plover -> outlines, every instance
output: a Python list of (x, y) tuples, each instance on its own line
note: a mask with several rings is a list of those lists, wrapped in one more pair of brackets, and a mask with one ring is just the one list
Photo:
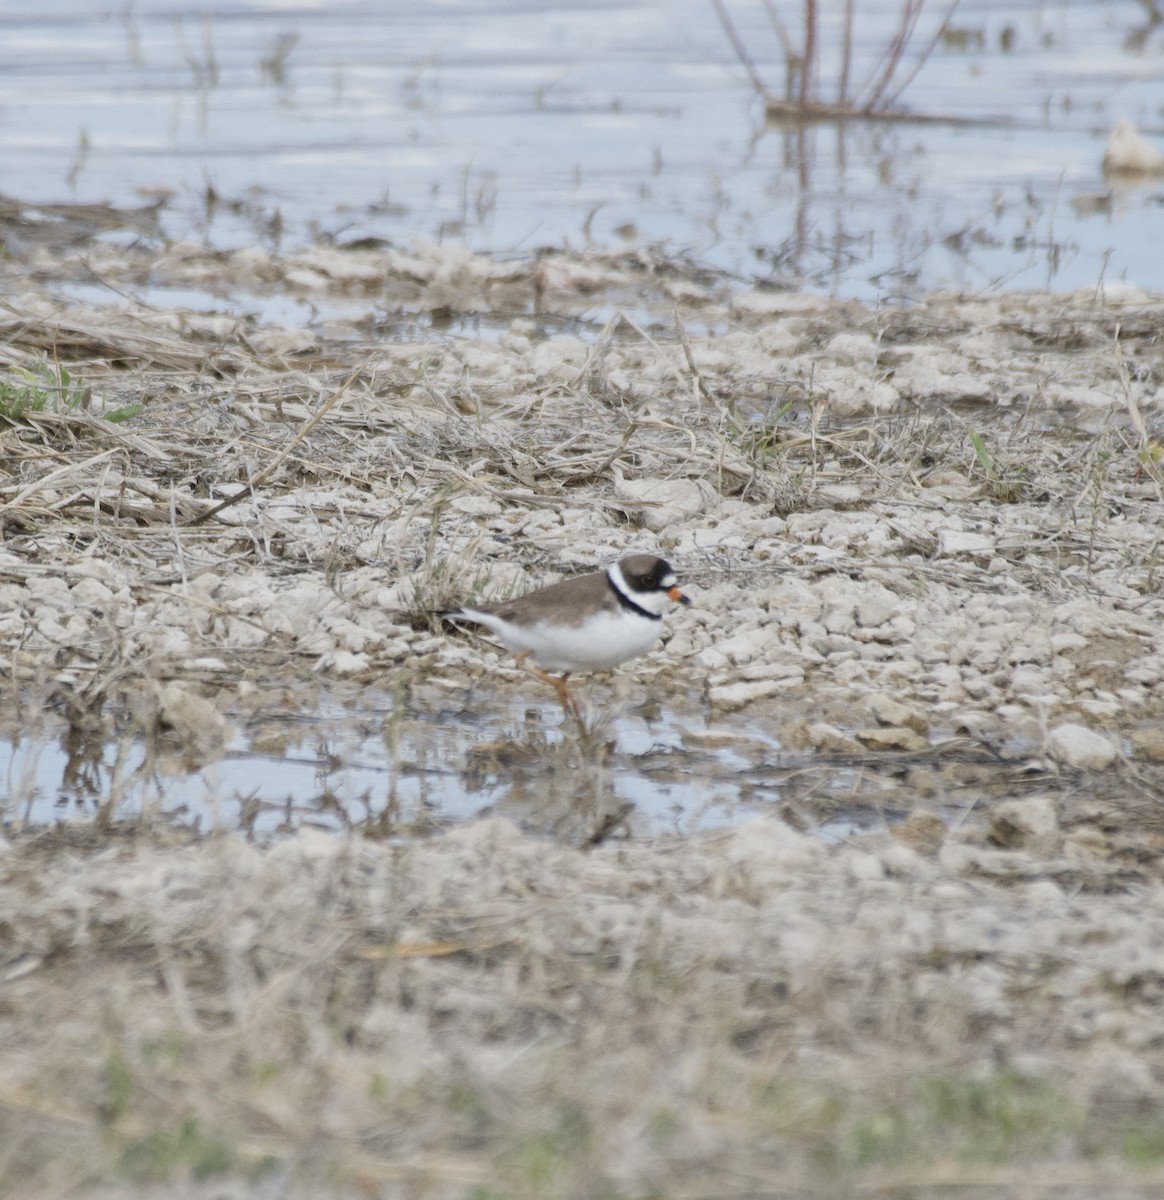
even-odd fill
[(554, 686), (564, 711), (576, 717), (580, 714), (567, 682), (572, 673), (610, 669), (649, 650), (661, 634), (663, 613), (670, 601), (690, 605), (692, 600), (679, 589), (675, 572), (665, 560), (649, 554), (633, 554), (613, 563), (606, 569), (571, 578), (505, 602), (464, 607), (441, 613), (443, 618), (476, 622), (492, 630), (506, 648), (516, 653), (518, 666)]

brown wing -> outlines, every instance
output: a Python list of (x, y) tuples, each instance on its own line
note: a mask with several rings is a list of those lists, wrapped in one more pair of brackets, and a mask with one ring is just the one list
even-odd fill
[(471, 606), (482, 612), (493, 614), (515, 624), (529, 626), (545, 620), (564, 625), (580, 624), (591, 611), (606, 607), (617, 607), (617, 601), (612, 593), (605, 572), (600, 571), (568, 579), (505, 602)]

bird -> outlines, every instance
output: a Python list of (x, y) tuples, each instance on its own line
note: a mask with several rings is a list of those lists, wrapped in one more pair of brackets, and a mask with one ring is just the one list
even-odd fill
[(654, 555), (636, 552), (600, 570), (577, 576), (503, 602), (464, 606), (440, 613), (445, 620), (474, 622), (490, 629), (506, 648), (516, 653), (517, 666), (554, 687), (565, 714), (581, 719), (578, 706), (567, 684), (573, 673), (611, 669), (649, 650), (661, 634), (663, 614), (671, 602), (689, 606), (693, 601), (681, 591), (671, 564)]

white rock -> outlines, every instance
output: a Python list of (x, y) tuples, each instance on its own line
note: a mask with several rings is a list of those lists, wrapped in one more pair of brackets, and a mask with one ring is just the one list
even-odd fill
[(878, 351), (878, 345), (874, 338), (866, 334), (850, 332), (837, 333), (830, 341), (825, 348), (826, 355), (835, 362), (850, 365), (874, 365)]
[(915, 709), (896, 700), (882, 692), (875, 692), (868, 699), (868, 708), (873, 717), (882, 725), (912, 728), (915, 732), (923, 732), (928, 728), (928, 723), (924, 715)]
[(943, 556), (962, 556), (990, 558), (994, 552), (994, 540), (982, 534), (949, 529), (938, 530), (938, 555)]
[(712, 489), (701, 481), (686, 479), (649, 478), (627, 479), (617, 476), (614, 489), (615, 500), (623, 510), (638, 517), (646, 528), (658, 532), (672, 525), (680, 524), (715, 507), (716, 498)]
[(839, 728), (824, 722), (811, 723), (806, 729), (805, 733), (810, 745), (818, 751), (852, 753), (861, 748), (856, 739)]
[(758, 628), (743, 631), (719, 643), (717, 649), (731, 661), (737, 665), (747, 663), (760, 656), (777, 642), (772, 631)]
[(1051, 757), (1066, 766), (1077, 769), (1102, 769), (1112, 764), (1117, 754), (1117, 748), (1111, 739), (1084, 726), (1071, 723), (1058, 725), (1047, 734), (1046, 750)]
[(1103, 158), (1103, 167), (1105, 171), (1117, 174), (1150, 175), (1164, 174), (1164, 154), (1142, 136), (1127, 117), (1120, 117), (1109, 138)]
[(894, 616), (898, 609), (899, 599), (894, 593), (879, 585), (862, 592), (857, 601), (856, 616), (859, 625), (865, 628), (873, 628), (883, 624)]
[(817, 489), (817, 495), (833, 504), (842, 505), (859, 503), (862, 498), (862, 488), (855, 484), (839, 483), (821, 484)]
[(781, 680), (757, 680), (757, 681), (729, 684), (710, 688), (708, 695), (712, 706), (722, 711), (729, 711), (743, 707), (754, 701), (772, 696), (786, 689), (787, 683)]
[(358, 654), (340, 650), (323, 654), (316, 662), (313, 669), (318, 672), (325, 672), (340, 675), (358, 675), (367, 672), (370, 668), (370, 658), (365, 654)]
[(285, 284), (299, 289), (313, 291), (323, 290), (328, 286), (326, 277), (312, 270), (304, 268), (296, 268), (287, 271), (284, 277)]
[(991, 811), (988, 833), (991, 842), (1008, 849), (1020, 849), (1039, 857), (1050, 857), (1057, 853), (1060, 843), (1060, 832), (1054, 799), (1049, 796), (1032, 796), (996, 804)]
[(761, 291), (757, 290), (736, 294), (731, 299), (731, 309), (744, 314), (765, 315), (798, 313), (829, 308), (831, 302), (826, 297), (819, 297), (806, 292)]

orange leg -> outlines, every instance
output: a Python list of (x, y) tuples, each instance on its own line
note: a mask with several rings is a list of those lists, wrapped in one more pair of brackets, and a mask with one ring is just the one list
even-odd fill
[(560, 676), (555, 676), (527, 663), (530, 651), (522, 651), (517, 654), (516, 662), (520, 669), (551, 685), (556, 691), (564, 713), (577, 719), (581, 720), (581, 714), (575, 699), (569, 690), (567, 681), (571, 672), (564, 673)]

